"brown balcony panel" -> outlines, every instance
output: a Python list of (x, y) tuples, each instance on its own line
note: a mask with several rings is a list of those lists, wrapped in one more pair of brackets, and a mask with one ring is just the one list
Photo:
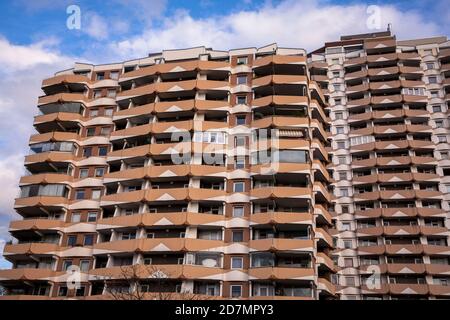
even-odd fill
[(255, 279), (268, 280), (274, 281), (275, 280), (292, 280), (290, 279), (299, 280), (314, 280), (314, 275), (315, 273), (313, 268), (305, 268), (297, 267), (293, 268), (287, 267), (259, 267), (257, 268), (250, 268), (248, 273), (251, 280)]
[(391, 284), (393, 283), (389, 284), (389, 290), (391, 294), (399, 295), (403, 294), (412, 295), (425, 295), (429, 292), (427, 284)]
[(257, 240), (250, 240), (249, 245), (250, 251), (300, 251), (309, 252), (313, 251), (314, 245), (314, 240), (292, 239), (259, 239)]

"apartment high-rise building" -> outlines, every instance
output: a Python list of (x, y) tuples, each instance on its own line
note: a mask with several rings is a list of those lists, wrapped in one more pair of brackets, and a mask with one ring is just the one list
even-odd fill
[(264, 299), (337, 299), (335, 287), (331, 282), (335, 269), (331, 256), (334, 242), (329, 230), (333, 222), (329, 209), (332, 199), (328, 190), (330, 177), (328, 172), (329, 122), (326, 100), (316, 82), (310, 80), (306, 51), (270, 45), (266, 47), (220, 51), (201, 47), (182, 50), (171, 50), (123, 63), (96, 66), (77, 63), (73, 69), (63, 71), (42, 82), (44, 94), (38, 101), (39, 115), (35, 116), (34, 125), (37, 133), (30, 138), (30, 154), (25, 157), (25, 166), (29, 174), (20, 179), (21, 194), (15, 201), (15, 209), (24, 219), (11, 222), (10, 230), (13, 240), (4, 247), (4, 257), (13, 264), (12, 270), (0, 270), (0, 283), (8, 290), (5, 298), (16, 299), (105, 298), (139, 291), (147, 298), (154, 298), (161, 292), (177, 299), (187, 294), (201, 297)]
[(449, 121), (448, 114), (450, 95), (450, 43), (446, 37), (399, 41), (389, 31), (342, 37), (339, 41), (326, 43), (324, 47), (309, 54), (311, 78), (319, 83), (328, 99), (331, 119), (332, 159), (335, 221), (336, 251), (332, 254), (338, 270), (334, 279), (340, 299), (437, 299), (450, 297), (450, 270), (449, 221), (450, 201)]
[[(297, 299), (439, 299), (450, 297), (450, 155), (448, 110), (450, 97), (450, 43), (445, 37), (400, 41), (390, 31), (341, 37), (312, 52), (269, 45), (265, 47), (218, 51), (203, 47), (164, 51), (141, 59), (106, 65), (79, 64), (42, 82), (45, 96), (39, 98), (35, 127), (38, 133), (30, 138), (31, 155), (26, 156), (25, 166), (30, 174), (20, 179), (21, 193), (14, 208), (25, 219), (11, 222), (12, 243), (5, 245), (4, 254), (14, 268), (0, 271), (0, 282), (8, 291), (6, 298), (54, 299), (70, 297), (89, 299), (112, 297), (117, 293), (142, 292), (147, 299), (162, 291), (177, 299), (189, 293), (200, 298)], [(138, 284), (124, 279), (129, 270), (140, 276)], [(81, 284), (72, 288), (69, 280), (77, 280)], [(81, 272), (74, 279), (73, 268)]]

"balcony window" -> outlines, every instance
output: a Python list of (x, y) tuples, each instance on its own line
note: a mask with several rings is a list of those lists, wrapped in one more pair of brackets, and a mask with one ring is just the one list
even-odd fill
[(104, 80), (105, 78), (105, 73), (103, 72), (97, 72), (96, 75), (96, 80)]
[(89, 115), (90, 117), (94, 117), (98, 116), (98, 109), (92, 109), (89, 111)]
[(202, 132), (198, 131), (200, 132), (194, 132), (193, 139), (194, 142), (212, 143), (215, 144), (224, 144), (226, 140), (226, 134), (222, 132)]
[(95, 99), (102, 97), (102, 90), (94, 90), (93, 97)]
[(69, 235), (67, 239), (67, 246), (72, 247), (76, 245), (77, 241), (77, 236), (75, 235)]
[(403, 94), (406, 95), (413, 95), (424, 96), (425, 94), (425, 89), (423, 88), (403, 88), (402, 91)]
[(102, 177), (104, 176), (105, 168), (101, 167), (100, 168), (96, 168), (95, 171), (95, 177)]
[(65, 286), (61, 286), (60, 288), (59, 286), (58, 292), (58, 296), (60, 297), (64, 297), (68, 295), (68, 288)]
[(25, 197), (46, 196), (51, 196), (66, 197), (67, 195), (67, 190), (66, 186), (59, 184), (49, 184), (45, 185), (30, 185), (21, 187), (21, 198)]
[(443, 120), (435, 120), (435, 124), (436, 128), (443, 128), (444, 126), (443, 124)]
[(241, 57), (237, 57), (237, 65), (244, 65), (248, 63), (248, 59), (247, 56), (243, 56)]
[(245, 125), (246, 123), (246, 116), (244, 115), (238, 115), (240, 116), (236, 116), (236, 125)]
[(238, 75), (237, 78), (237, 83), (238, 85), (242, 85), (247, 84), (247, 75)]
[(76, 190), (75, 195), (75, 199), (77, 200), (81, 200), (85, 199), (85, 190)]
[(107, 92), (107, 97), (111, 98), (115, 98), (116, 96), (116, 90), (114, 89), (108, 89)]
[(87, 128), (86, 132), (86, 136), (88, 137), (93, 136), (95, 136), (96, 128), (94, 127), (89, 127), (91, 128)]
[(90, 157), (92, 154), (92, 147), (85, 147), (83, 150), (83, 157)]
[(198, 239), (211, 240), (221, 240), (222, 238), (222, 231), (220, 230), (200, 230), (197, 235)]
[(353, 258), (344, 258), (344, 267), (353, 267)]
[(235, 142), (235, 147), (239, 147), (247, 145), (246, 144), (246, 137), (244, 136), (236, 136), (234, 140)]
[(104, 146), (100, 147), (99, 148), (99, 156), (105, 156), (107, 155), (108, 147)]
[(97, 189), (93, 190), (92, 189), (91, 198), (91, 199), (96, 200), (100, 199), (101, 195), (101, 190)]
[(97, 212), (88, 212), (88, 216), (87, 221), (89, 222), (93, 222), (97, 221)]
[(345, 249), (351, 249), (352, 247), (352, 240), (344, 240), (343, 243)]
[(435, 76), (430, 76), (432, 77), (428, 77), (428, 82), (431, 84), (436, 84), (437, 82), (437, 77)]
[(231, 285), (230, 288), (230, 296), (233, 298), (237, 298), (242, 296), (242, 286), (240, 285)]
[(247, 96), (237, 96), (237, 102), (238, 106), (240, 104), (244, 105), (247, 104)]
[(344, 128), (343, 126), (340, 126), (336, 127), (336, 134), (344, 134)]
[(349, 190), (346, 188), (341, 188), (340, 191), (340, 196), (343, 197), (348, 197), (349, 195)]
[(88, 177), (89, 173), (89, 169), (85, 168), (81, 169), (80, 168), (79, 174), (79, 178), (84, 178)]
[(86, 246), (92, 246), (94, 241), (94, 235), (90, 234), (84, 236), (84, 240), (83, 245)]
[(102, 127), (101, 130), (100, 135), (103, 136), (109, 136), (109, 135), (111, 131), (111, 127)]
[(118, 80), (119, 76), (119, 71), (111, 71), (110, 74), (110, 79), (114, 80)]
[(442, 109), (440, 105), (433, 105), (432, 107), (432, 111), (435, 113), (442, 112)]
[[(207, 267), (220, 267), (221, 261), (220, 255), (219, 254), (209, 253), (196, 253), (194, 259), (195, 263), (193, 264), (198, 265), (199, 265)], [(188, 261), (192, 261), (192, 257), (188, 257)]]
[(123, 240), (131, 240), (136, 239), (136, 232), (124, 232), (120, 234), (120, 239)]
[(335, 118), (336, 120), (340, 120), (343, 119), (343, 114), (342, 112), (339, 112), (335, 113)]
[(73, 214), (72, 212), (71, 222), (73, 223), (77, 223), (81, 221), (81, 214), (76, 212), (74, 212)]
[(235, 217), (243, 217), (244, 215), (244, 207), (242, 206), (235, 206), (234, 208), (233, 206), (232, 216)]
[(433, 91), (430, 91), (430, 97), (433, 98), (439, 98), (439, 91), (435, 90), (431, 90)]
[(245, 190), (245, 186), (244, 182), (234, 182), (233, 185), (233, 192), (244, 192)]
[(438, 135), (437, 138), (438, 138), (438, 142), (441, 143), (446, 143), (447, 141), (447, 137), (444, 135)]
[(242, 269), (243, 267), (243, 258), (241, 257), (231, 257), (231, 269)]
[(336, 157), (338, 158), (338, 164), (346, 164), (347, 160), (346, 162), (346, 157), (344, 156), (340, 156)]
[(234, 165), (235, 169), (244, 169), (245, 167), (245, 157), (236, 157), (234, 163)]
[(232, 231), (232, 242), (243, 242), (244, 240), (244, 235), (242, 230), (238, 230), (240, 231)]
[(114, 112), (113, 108), (106, 108), (104, 111), (104, 115), (107, 116), (112, 116), (113, 114), (113, 110)]
[(73, 264), (72, 260), (64, 260), (63, 263), (62, 267), (62, 271), (67, 271)]
[(31, 151), (35, 153), (49, 152), (51, 151), (68, 152), (72, 152), (74, 149), (74, 144), (71, 142), (48, 142), (46, 143), (40, 143), (34, 144), (30, 146)]

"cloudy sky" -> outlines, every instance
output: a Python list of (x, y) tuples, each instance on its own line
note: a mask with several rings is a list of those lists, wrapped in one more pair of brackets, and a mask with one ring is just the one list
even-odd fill
[[(20, 176), (24, 174), (23, 157), (30, 152), (26, 143), (33, 132), (32, 125), (33, 116), (37, 113), (36, 103), (38, 96), (42, 95), (40, 88), (41, 81), (59, 70), (70, 68), (75, 61), (98, 63), (112, 62), (141, 57), (164, 49), (183, 48), (203, 45), (221, 50), (252, 46), (257, 47), (276, 42), (281, 46), (300, 47), (310, 50), (318, 48), (326, 41), (337, 40), (340, 35), (384, 30), (389, 22), (398, 39), (404, 39), (443, 35), (450, 36), (450, 11), (447, 0), (355, 1), (295, 0), (273, 1), (242, 0), (238, 1), (202, 0), (182, 0), (178, 1), (152, 0), (68, 1), (64, 0), (0, 1), (0, 130), (0, 253), (5, 242), (10, 239), (7, 229), (10, 220), (16, 217), (13, 208), (14, 199), (18, 194), (17, 184)], [(81, 29), (68, 29), (66, 23), (69, 16), (66, 9), (71, 5), (79, 5), (81, 16)], [(370, 5), (378, 5), (380, 12), (380, 30), (368, 29), (367, 22), (370, 15), (367, 10)], [(0, 258), (0, 268), (8, 267), (8, 263)]]

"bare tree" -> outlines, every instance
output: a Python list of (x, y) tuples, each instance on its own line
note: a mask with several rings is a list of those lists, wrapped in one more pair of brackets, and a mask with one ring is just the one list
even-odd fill
[[(157, 266), (143, 265), (136, 264), (131, 266), (121, 266), (119, 275), (112, 276), (110, 275), (104, 277), (104, 282), (107, 294), (114, 300), (202, 300), (209, 299), (209, 297), (188, 292), (171, 292), (166, 290), (169, 283), (170, 273), (159, 268)], [(152, 292), (145, 291), (145, 285), (149, 284), (149, 280), (151, 283), (153, 288)]]
[(0, 296), (4, 296), (7, 295), (7, 289), (4, 287), (0, 285)]

